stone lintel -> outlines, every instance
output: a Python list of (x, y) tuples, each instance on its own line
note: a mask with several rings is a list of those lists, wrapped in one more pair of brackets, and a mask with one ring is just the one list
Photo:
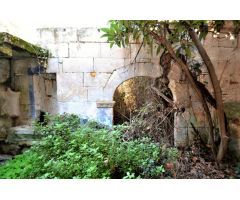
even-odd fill
[(113, 107), (115, 103), (115, 101), (97, 101), (96, 104), (97, 104), (97, 108), (113, 108)]

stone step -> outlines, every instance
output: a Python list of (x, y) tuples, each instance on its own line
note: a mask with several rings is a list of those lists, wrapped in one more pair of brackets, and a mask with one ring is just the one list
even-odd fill
[(36, 135), (33, 130), (33, 128), (32, 126), (24, 125), (23, 126), (19, 126), (13, 127), (8, 130), (8, 135), (6, 141), (7, 142), (12, 144), (25, 145), (29, 146), (35, 143), (40, 139), (39, 135)]
[(1, 165), (7, 161), (8, 160), (12, 159), (13, 156), (12, 155), (4, 154), (0, 154), (0, 165)]

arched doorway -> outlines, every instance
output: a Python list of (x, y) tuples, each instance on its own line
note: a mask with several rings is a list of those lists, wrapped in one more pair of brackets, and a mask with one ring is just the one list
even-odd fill
[[(174, 141), (174, 111), (171, 104), (161, 97), (152, 89), (153, 85), (157, 81), (153, 78), (148, 76), (138, 76), (127, 80), (122, 83), (116, 88), (113, 98), (115, 104), (113, 108), (113, 121), (114, 125), (126, 124), (130, 127), (126, 134), (127, 138), (149, 137), (156, 142), (159, 142), (170, 145), (173, 145)], [(169, 99), (173, 99), (172, 93), (168, 87), (164, 88), (165, 91), (161, 90)]]
[(125, 122), (131, 122), (131, 118), (135, 115), (138, 110), (145, 105), (150, 102), (153, 101), (151, 93), (151, 85), (153, 81), (153, 78), (144, 76), (139, 76), (141, 77), (135, 77), (127, 80), (120, 84), (116, 89), (114, 93), (113, 99), (115, 103), (113, 110), (113, 125), (122, 124)]
[[(117, 68), (113, 72), (107, 81), (107, 82), (103, 88), (103, 97), (101, 101), (97, 102), (97, 120), (101, 123), (111, 126), (113, 124), (114, 112), (114, 95), (116, 90), (120, 85), (126, 81), (135, 77), (145, 77), (156, 78), (161, 76), (162, 72), (162, 68), (159, 64), (153, 63), (135, 63), (130, 65)], [(173, 97), (173, 101), (178, 103), (183, 102), (185, 106), (187, 104), (189, 97), (185, 94), (187, 94), (187, 89), (186, 85), (179, 82), (178, 74), (181, 74), (175, 66), (174, 64), (171, 68), (169, 75), (169, 87)], [(182, 117), (183, 116), (175, 114), (174, 119), (174, 124), (171, 125), (174, 129), (174, 142), (176, 146), (181, 146), (185, 144), (187, 140), (188, 134), (188, 125)]]

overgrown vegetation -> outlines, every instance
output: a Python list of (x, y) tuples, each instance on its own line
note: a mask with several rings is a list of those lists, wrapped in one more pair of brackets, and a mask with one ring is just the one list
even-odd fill
[[(163, 49), (163, 55), (169, 55), (170, 59), (167, 59), (174, 62), (183, 71), (190, 85), (198, 96), (200, 102), (201, 102), (206, 115), (206, 120), (209, 127), (209, 140), (211, 144), (212, 152), (213, 156), (217, 162), (221, 162), (226, 154), (228, 146), (229, 138), (225, 116), (221, 89), (219, 81), (216, 75), (215, 68), (202, 44), (201, 40), (205, 38), (208, 32), (213, 32), (215, 37), (224, 26), (226, 21), (222, 20), (213, 20), (209, 21), (205, 20), (130, 20), (111, 20), (108, 27), (100, 29), (105, 33), (101, 37), (106, 37), (111, 47), (114, 45), (121, 47), (129, 46), (131, 41), (140, 42), (141, 44), (140, 48), (143, 46), (149, 46), (152, 51), (157, 47), (156, 54), (160, 53), (160, 50)], [(197, 81), (196, 76), (199, 72), (198, 68), (190, 66), (198, 55), (201, 58), (200, 63), (204, 63), (208, 73), (213, 89), (213, 96), (202, 83)], [(210, 105), (215, 109), (218, 120), (220, 140), (220, 143), (217, 147), (214, 140), (214, 132), (213, 119), (210, 110)], [(232, 21), (233, 27), (232, 33), (225, 35), (226, 38), (234, 38), (232, 34), (236, 36), (239, 32), (239, 21)], [(158, 92), (162, 97), (166, 95), (159, 90)], [(137, 54), (131, 63), (137, 62), (136, 61)], [(158, 91), (158, 87), (154, 88)]]
[(117, 126), (112, 129), (109, 129), (95, 122), (89, 122), (85, 124), (80, 124), (80, 118), (74, 115), (66, 115), (52, 117), (48, 116), (48, 122), (45, 126), (38, 123), (35, 124), (35, 131), (43, 136), (42, 141), (21, 155), (17, 156), (0, 167), (0, 178), (62, 178), (66, 179), (71, 178), (158, 178), (171, 176), (171, 169), (166, 171), (165, 166), (169, 163), (174, 164), (178, 156), (178, 151), (174, 148), (167, 148), (151, 141), (149, 138), (145, 137), (125, 141), (123, 135), (125, 130), (125, 126)]
[[(155, 91), (152, 89), (152, 85), (156, 82), (155, 80), (147, 77), (136, 77), (128, 80), (119, 86), (116, 91), (114, 97), (115, 102), (114, 109), (114, 123), (119, 124), (125, 124), (127, 128), (124, 134), (125, 138), (130, 139), (135, 139), (145, 137), (149, 137), (152, 141), (160, 143), (162, 145), (173, 146), (173, 127), (174, 129), (173, 115), (175, 111), (164, 99), (157, 95)], [(162, 91), (172, 100), (172, 95), (170, 89), (163, 83), (163, 79), (157, 81), (159, 85), (161, 84)]]
[(151, 102), (147, 103), (137, 110), (132, 118), (130, 123), (126, 123), (128, 124), (128, 128), (126, 132), (124, 133), (127, 138), (132, 138), (132, 139), (144, 137), (149, 137), (154, 141), (159, 143), (162, 145), (170, 146), (174, 146), (174, 137), (173, 114), (174, 112), (172, 108), (165, 108), (162, 103), (156, 102), (152, 101), (154, 102)]

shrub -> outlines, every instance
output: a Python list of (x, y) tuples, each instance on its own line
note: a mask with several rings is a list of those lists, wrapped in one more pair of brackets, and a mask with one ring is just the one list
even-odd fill
[(158, 178), (165, 172), (164, 165), (165, 162), (173, 161), (177, 158), (177, 153), (173, 154), (168, 152), (175, 152), (175, 149), (169, 149), (161, 148), (158, 143), (154, 143), (148, 138), (141, 138), (128, 141), (124, 141), (122, 136), (125, 129), (123, 126), (114, 127), (112, 130), (102, 126), (95, 122), (90, 122), (80, 125), (80, 120), (76, 115), (65, 115), (48, 118), (48, 125), (35, 124), (35, 131), (43, 136), (42, 141), (21, 155), (16, 156), (13, 160), (8, 161), (7, 163), (0, 167), (0, 178), (90, 178)]

